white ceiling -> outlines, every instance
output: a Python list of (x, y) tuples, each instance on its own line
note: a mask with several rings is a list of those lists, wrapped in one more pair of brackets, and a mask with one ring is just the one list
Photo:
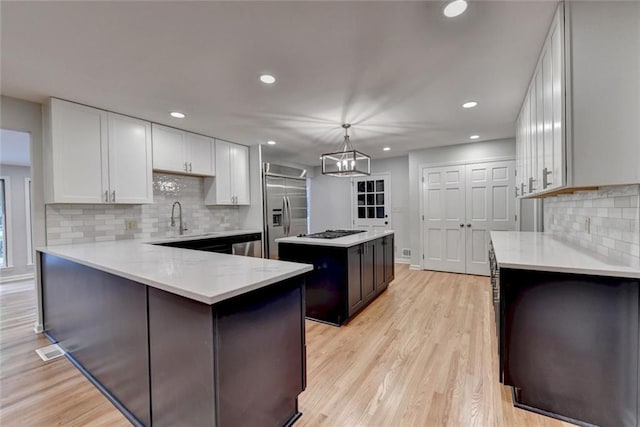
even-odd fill
[[(450, 20), (441, 15), (444, 2), (269, 2), (2, 2), (1, 7), (1, 81), (3, 94), (39, 102), (55, 96), (250, 145), (276, 140), (279, 144), (267, 149), (291, 162), (317, 164), (320, 153), (341, 147), (342, 122), (352, 122), (351, 139), (356, 148), (377, 158), (396, 156), (414, 149), (464, 143), (472, 133), (486, 140), (515, 136), (514, 121), (557, 2), (472, 1), (464, 15)], [(279, 78), (275, 85), (265, 86), (256, 79), (263, 72), (271, 72)], [(460, 107), (465, 100), (478, 100), (480, 106), (466, 111)], [(187, 113), (187, 119), (172, 119), (167, 114), (175, 109)]]
[(0, 129), (0, 164), (7, 165), (26, 166), (30, 166), (30, 135), (25, 132), (16, 131), (4, 129)]

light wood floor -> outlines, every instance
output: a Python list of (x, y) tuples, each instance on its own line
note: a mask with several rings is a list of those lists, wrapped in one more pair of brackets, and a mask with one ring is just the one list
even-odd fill
[[(307, 320), (307, 390), (301, 394), (299, 401), (303, 415), (295, 427), (336, 426), (570, 426), (556, 420), (513, 408), (509, 391), (498, 383), (494, 328), (488, 278), (435, 272), (411, 271), (405, 265), (398, 265), (395, 280), (384, 293), (347, 326), (336, 328)], [(33, 283), (0, 284), (0, 426), (102, 425), (107, 426), (129, 425), (125, 418), (64, 357), (44, 364), (33, 350), (49, 343), (46, 339), (32, 332), (35, 315), (35, 293)]]

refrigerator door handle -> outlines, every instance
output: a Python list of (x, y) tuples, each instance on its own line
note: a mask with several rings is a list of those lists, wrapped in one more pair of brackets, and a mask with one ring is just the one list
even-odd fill
[(282, 204), (283, 220), (283, 228), (284, 236), (288, 238), (289, 228), (289, 223), (288, 212), (287, 199), (284, 195), (283, 198)]
[(290, 204), (290, 200), (288, 196), (286, 197), (287, 203), (287, 235), (289, 235), (291, 231), (291, 224), (292, 214)]

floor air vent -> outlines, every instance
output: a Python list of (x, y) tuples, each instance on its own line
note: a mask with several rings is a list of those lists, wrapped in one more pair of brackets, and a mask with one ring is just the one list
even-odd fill
[(35, 350), (36, 352), (43, 361), (49, 361), (64, 355), (65, 353), (63, 349), (57, 344), (53, 344), (48, 346), (40, 348)]

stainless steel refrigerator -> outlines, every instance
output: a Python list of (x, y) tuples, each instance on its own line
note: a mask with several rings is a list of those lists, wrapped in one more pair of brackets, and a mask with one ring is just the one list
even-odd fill
[(275, 239), (282, 237), (295, 236), (308, 233), (307, 224), (307, 170), (268, 163), (263, 163), (264, 204), (265, 254), (272, 259), (278, 259), (278, 248)]

